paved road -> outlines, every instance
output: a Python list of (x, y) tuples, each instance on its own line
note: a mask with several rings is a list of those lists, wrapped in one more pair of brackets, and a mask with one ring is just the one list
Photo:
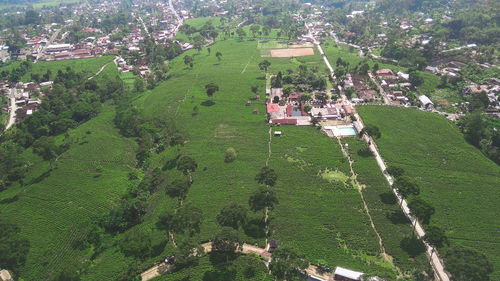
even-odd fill
[(173, 34), (173, 38), (176, 35), (179, 29), (183, 24), (183, 20), (178, 14), (176, 10), (173, 5), (172, 0), (169, 0), (169, 4), (170, 8), (174, 13), (177, 19), (177, 23), (178, 22), (175, 28)]
[(16, 89), (14, 88), (10, 90), (10, 97), (9, 116), (8, 121), (6, 125), (5, 130), (9, 129), (15, 123), (15, 119), (17, 108), (17, 106), (15, 102), (15, 95)]
[[(145, 271), (141, 275), (142, 281), (146, 281), (151, 279), (171, 269), (173, 266), (169, 264), (162, 262)], [(259, 256), (264, 259), (267, 266), (271, 260), (271, 254), (266, 249), (245, 243), (242, 248), (241, 252), (247, 254), (255, 254)], [(317, 267), (313, 265), (309, 265), (309, 267), (305, 269), (307, 273), (316, 277), (318, 277), (324, 280), (333, 281), (333, 276), (320, 271)], [(211, 242), (208, 242), (201, 245), (205, 253), (209, 253), (212, 249)]]
[[(438, 255), (437, 251), (424, 242), (429, 259), (438, 280), (443, 281), (448, 281), (450, 280)], [(396, 196), (405, 215), (410, 219), (411, 223), (415, 226), (414, 229), (417, 235), (421, 239), (425, 234), (423, 228), (416, 218), (411, 213), (407, 205), (407, 202), (400, 196), (395, 188), (392, 188), (393, 192)], [(386, 166), (377, 148), (375, 143), (372, 139), (365, 135), (364, 138), (367, 142), (376, 159), (378, 165), (391, 187), (392, 187), (394, 182), (392, 178), (386, 171)], [(332, 68), (318, 41), (313, 37), (314, 42), (317, 46), (327, 66), (331, 72), (332, 78), (334, 75), (333, 68)], [(355, 113), (355, 116), (358, 121), (354, 122), (359, 126), (355, 127), (362, 129), (364, 125), (359, 114)], [(351, 104), (343, 93), (342, 96), (342, 100), (343, 104)]]
[(370, 78), (378, 88), (381, 95), (383, 99), (385, 104), (390, 104), (390, 100), (389, 100), (385, 91), (380, 85), (376, 79), (374, 77), (372, 73), (368, 73), (368, 75)]

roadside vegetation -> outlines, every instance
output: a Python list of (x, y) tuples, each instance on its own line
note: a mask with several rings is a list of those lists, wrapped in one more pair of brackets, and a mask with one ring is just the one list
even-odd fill
[[(401, 168), (407, 176), (419, 186), (420, 193), (419, 197), (430, 204), (435, 210), (429, 221), (429, 226), (436, 226), (444, 230), (450, 246), (445, 245), (440, 252), (445, 256), (452, 246), (463, 246), (484, 253), (494, 268), (499, 264), (497, 243), (498, 239), (495, 228), (496, 215), (491, 210), (495, 209), (496, 199), (491, 195), (500, 183), (500, 168), (493, 162), (485, 157), (478, 149), (467, 143), (457, 127), (439, 115), (410, 109), (390, 107), (362, 106), (357, 108), (365, 123), (374, 124), (380, 128), (381, 136), (376, 142), (387, 165)], [(494, 271), (490, 276), (493, 280), (498, 279), (498, 271)]]

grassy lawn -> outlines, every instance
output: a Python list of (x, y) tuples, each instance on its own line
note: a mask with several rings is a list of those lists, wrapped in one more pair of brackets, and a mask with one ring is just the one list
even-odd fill
[(435, 114), (409, 109), (390, 107), (362, 106), (358, 110), (365, 123), (378, 126), (382, 134), (381, 138), (376, 141), (384, 160), (389, 164), (401, 167), (420, 184), (422, 197), (434, 205), (436, 212), (431, 219), (431, 223), (443, 227), (452, 243), (471, 247), (487, 255), (496, 270), (491, 276), (492, 280), (500, 280), (500, 258), (498, 254), (500, 250), (500, 235), (498, 231), (498, 215), (497, 206), (500, 199), (495, 192), (500, 183), (500, 167), (486, 157), (476, 148), (466, 142), (456, 126), (441, 116)]
[[(50, 80), (52, 80), (56, 77), (59, 70), (66, 71), (66, 68), (69, 67), (74, 71), (78, 73), (83, 73), (87, 77), (94, 75), (101, 67), (107, 63), (112, 62), (115, 56), (102, 56), (102, 57), (79, 59), (66, 60), (58, 61), (42, 61), (32, 64), (31, 70), (26, 73), (21, 79), (22, 82), (28, 82), (33, 81), (31, 78), (31, 74), (38, 74), (42, 77), (49, 69), (51, 71)], [(8, 65), (0, 68), (0, 72), (5, 71), (9, 72), (20, 65), (20, 61), (13, 61)]]
[(69, 67), (74, 71), (84, 73), (88, 77), (93, 75), (105, 64), (112, 61), (115, 58), (112, 56), (104, 56), (100, 57), (81, 59), (77, 59), (57, 61), (41, 61), (36, 63), (32, 65), (32, 69), (21, 78), (22, 82), (27, 82), (32, 81), (31, 74), (38, 74), (42, 77), (49, 69), (51, 72), (50, 80), (53, 80), (57, 75), (58, 70), (66, 71), (66, 68)]

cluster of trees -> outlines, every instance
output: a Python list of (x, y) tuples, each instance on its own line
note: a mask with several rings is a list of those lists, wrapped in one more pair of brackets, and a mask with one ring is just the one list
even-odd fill
[(324, 74), (320, 73), (317, 67), (313, 67), (309, 70), (306, 65), (301, 64), (299, 67), (298, 73), (291, 69), (288, 69), (284, 75), (280, 70), (277, 75), (272, 77), (271, 84), (273, 88), (281, 88), (288, 89), (284, 93), (285, 97), (289, 94), (294, 91), (305, 92), (309, 92), (313, 90), (326, 90), (326, 78)]
[(479, 148), (485, 155), (498, 164), (500, 164), (500, 131), (497, 129), (498, 125), (497, 121), (489, 118), (479, 111), (478, 111), (464, 115), (459, 121), (458, 125), (464, 135), (466, 140), (473, 145)]
[(37, 139), (43, 136), (51, 136), (60, 134), (66, 132), (69, 128), (73, 128), (79, 123), (84, 122), (95, 116), (100, 109), (101, 103), (114, 97), (121, 95), (123, 88), (122, 81), (117, 77), (106, 77), (100, 78), (99, 85), (95, 79), (87, 81), (86, 77), (81, 74), (75, 73), (72, 69), (68, 67), (65, 72), (59, 70), (54, 82), (53, 89), (45, 92), (40, 110), (27, 117), (21, 122), (16, 124), (16, 130), (11, 134), (6, 136), (24, 147), (28, 147)]
[[(235, 252), (243, 248), (243, 241), (237, 230), (241, 227), (244, 227), (248, 220), (248, 210), (243, 206), (237, 203), (232, 203), (222, 209), (215, 219), (222, 228), (222, 229), (215, 237), (212, 243), (212, 252), (227, 264), (237, 256)], [(297, 254), (292, 248), (278, 248), (273, 252), (272, 261), (269, 266), (272, 274), (278, 280), (301, 280), (307, 276), (303, 270), (309, 265), (304, 255)], [(278, 200), (272, 188), (276, 183), (278, 177), (274, 170), (266, 166), (261, 169), (254, 179), (259, 183), (266, 185), (260, 187), (250, 196), (249, 201), (250, 210), (255, 212), (262, 211), (263, 215), (262, 222), (267, 225), (267, 212), (272, 209), (278, 204)]]
[(463, 43), (467, 43), (474, 42), (480, 44), (496, 44), (500, 38), (500, 27), (496, 24), (500, 10), (498, 3), (486, 1), (488, 2), (475, 2), (475, 4), (467, 9), (460, 10), (453, 19), (444, 23), (434, 25), (432, 30), (433, 36), (442, 40), (458, 40)]
[(387, 58), (391, 58), (399, 61), (399, 65), (407, 67), (412, 66), (417, 66), (418, 70), (423, 70), (427, 65), (427, 60), (431, 58), (426, 56), (432, 55), (421, 51), (415, 48), (410, 48), (396, 43), (394, 39), (390, 39), (382, 50), (381, 55)]
[[(386, 171), (395, 178), (394, 186), (403, 198), (410, 198), (408, 205), (411, 211), (424, 225), (426, 235), (422, 238), (430, 245), (439, 249), (446, 246), (450, 246), (450, 242), (444, 230), (438, 226), (434, 225), (429, 225), (430, 219), (435, 212), (434, 208), (431, 204), (417, 196), (420, 192), (419, 185), (406, 175), (403, 169), (395, 166), (389, 166)], [(450, 248), (445, 248), (444, 257), (446, 268), (452, 275), (454, 280), (489, 280), (488, 275), (493, 272), (493, 268), (485, 255), (471, 248), (466, 248), (457, 244)], [(408, 246), (410, 239), (404, 243), (402, 241), (402, 246)], [(417, 247), (414, 245), (409, 247)]]
[(20, 228), (16, 225), (6, 222), (0, 217), (0, 264), (2, 264), (2, 268), (8, 269), (18, 274), (25, 261), (28, 253), (30, 248), (30, 244), (27, 239), (20, 235)]
[(10, 72), (5, 70), (3, 70), (0, 74), (0, 79), (6, 79), (11, 83), (15, 83), (19, 82), (24, 75), (29, 71), (31, 70), (32, 65), (32, 61), (28, 60), (23, 60), (17, 67), (13, 68)]

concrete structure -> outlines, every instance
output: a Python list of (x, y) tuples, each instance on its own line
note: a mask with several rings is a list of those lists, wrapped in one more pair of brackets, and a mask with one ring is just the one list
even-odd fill
[(354, 271), (340, 267), (336, 267), (334, 274), (335, 281), (336, 280), (361, 280), (361, 277), (365, 274), (363, 273)]
[(432, 101), (425, 95), (422, 95), (418, 97), (419, 100), (423, 107), (426, 108), (432, 107), (433, 105)]

